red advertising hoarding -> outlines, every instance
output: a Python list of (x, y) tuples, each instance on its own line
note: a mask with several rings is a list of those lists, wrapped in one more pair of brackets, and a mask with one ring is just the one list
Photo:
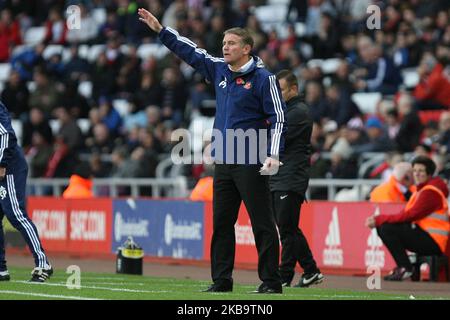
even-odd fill
[[(392, 269), (395, 265), (393, 260), (374, 229), (370, 229), (364, 226), (367, 217), (373, 214), (392, 214), (397, 212), (402, 208), (402, 204), (376, 204), (365, 202), (344, 203), (316, 201), (303, 204), (301, 212), (300, 226), (308, 241), (319, 268), (360, 272), (365, 272), (369, 266), (378, 267), (384, 271)], [(235, 263), (255, 266), (257, 262), (257, 254), (250, 222), (245, 206), (241, 206), (238, 220), (235, 226), (236, 242), (236, 250)], [(205, 260), (210, 260), (210, 247), (212, 231), (212, 207), (209, 203), (205, 208)]]
[(378, 236), (376, 230), (365, 227), (365, 222), (367, 217), (374, 214), (391, 214), (399, 211), (403, 205), (393, 204), (376, 204), (365, 202), (346, 203), (328, 202), (313, 202), (311, 205), (313, 220), (312, 234), (309, 236), (311, 248), (319, 268), (336, 269), (357, 270), (361, 271), (366, 270), (369, 266), (378, 267), (383, 270), (391, 270), (396, 264)]
[(99, 253), (109, 254), (111, 246), (112, 214), (112, 199), (88, 199), (66, 200), (55, 198), (48, 198), (28, 197), (28, 213), (36, 225), (45, 250), (52, 252), (57, 252), (83, 254), (92, 254)]

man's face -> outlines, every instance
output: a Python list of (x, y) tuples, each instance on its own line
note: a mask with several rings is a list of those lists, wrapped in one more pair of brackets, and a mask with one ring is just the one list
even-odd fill
[(223, 41), (223, 54), (225, 62), (229, 64), (233, 64), (241, 60), (242, 58), (250, 53), (250, 46), (242, 44), (242, 39), (238, 35), (232, 34), (225, 34)]
[(296, 93), (296, 86), (291, 86), (291, 88), (285, 79), (280, 79), (279, 82), (280, 87), (282, 95), (283, 100), (286, 101), (290, 100)]
[(413, 167), (413, 174), (416, 185), (426, 182), (428, 180), (429, 176), (426, 171), (426, 169), (425, 165), (421, 164), (415, 164)]
[(403, 185), (408, 188), (413, 184), (413, 174), (411, 169), (410, 171), (408, 171), (400, 182)]

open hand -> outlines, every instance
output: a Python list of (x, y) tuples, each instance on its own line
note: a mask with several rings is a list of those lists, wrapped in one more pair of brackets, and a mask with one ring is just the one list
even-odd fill
[(147, 10), (139, 7), (138, 12), (139, 16), (140, 16), (139, 20), (145, 23), (154, 31), (158, 33), (163, 29), (163, 27), (160, 23), (156, 17)]
[(375, 218), (374, 216), (371, 216), (366, 219), (365, 226), (371, 228), (371, 229), (375, 227), (376, 227), (376, 223)]

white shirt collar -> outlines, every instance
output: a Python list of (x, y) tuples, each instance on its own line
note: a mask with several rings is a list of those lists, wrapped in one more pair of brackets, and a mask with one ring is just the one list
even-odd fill
[(228, 65), (229, 69), (234, 72), (237, 72), (242, 73), (248, 71), (253, 63), (254, 60), (252, 56), (250, 56), (250, 60), (245, 64), (237, 71), (233, 71), (230, 66), (231, 65)]

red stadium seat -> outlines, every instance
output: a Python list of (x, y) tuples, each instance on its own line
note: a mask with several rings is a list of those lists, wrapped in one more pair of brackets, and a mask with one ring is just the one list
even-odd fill
[(439, 121), (441, 114), (446, 110), (423, 110), (418, 112), (419, 117), (423, 125), (425, 125), (430, 121), (435, 121), (439, 123)]

